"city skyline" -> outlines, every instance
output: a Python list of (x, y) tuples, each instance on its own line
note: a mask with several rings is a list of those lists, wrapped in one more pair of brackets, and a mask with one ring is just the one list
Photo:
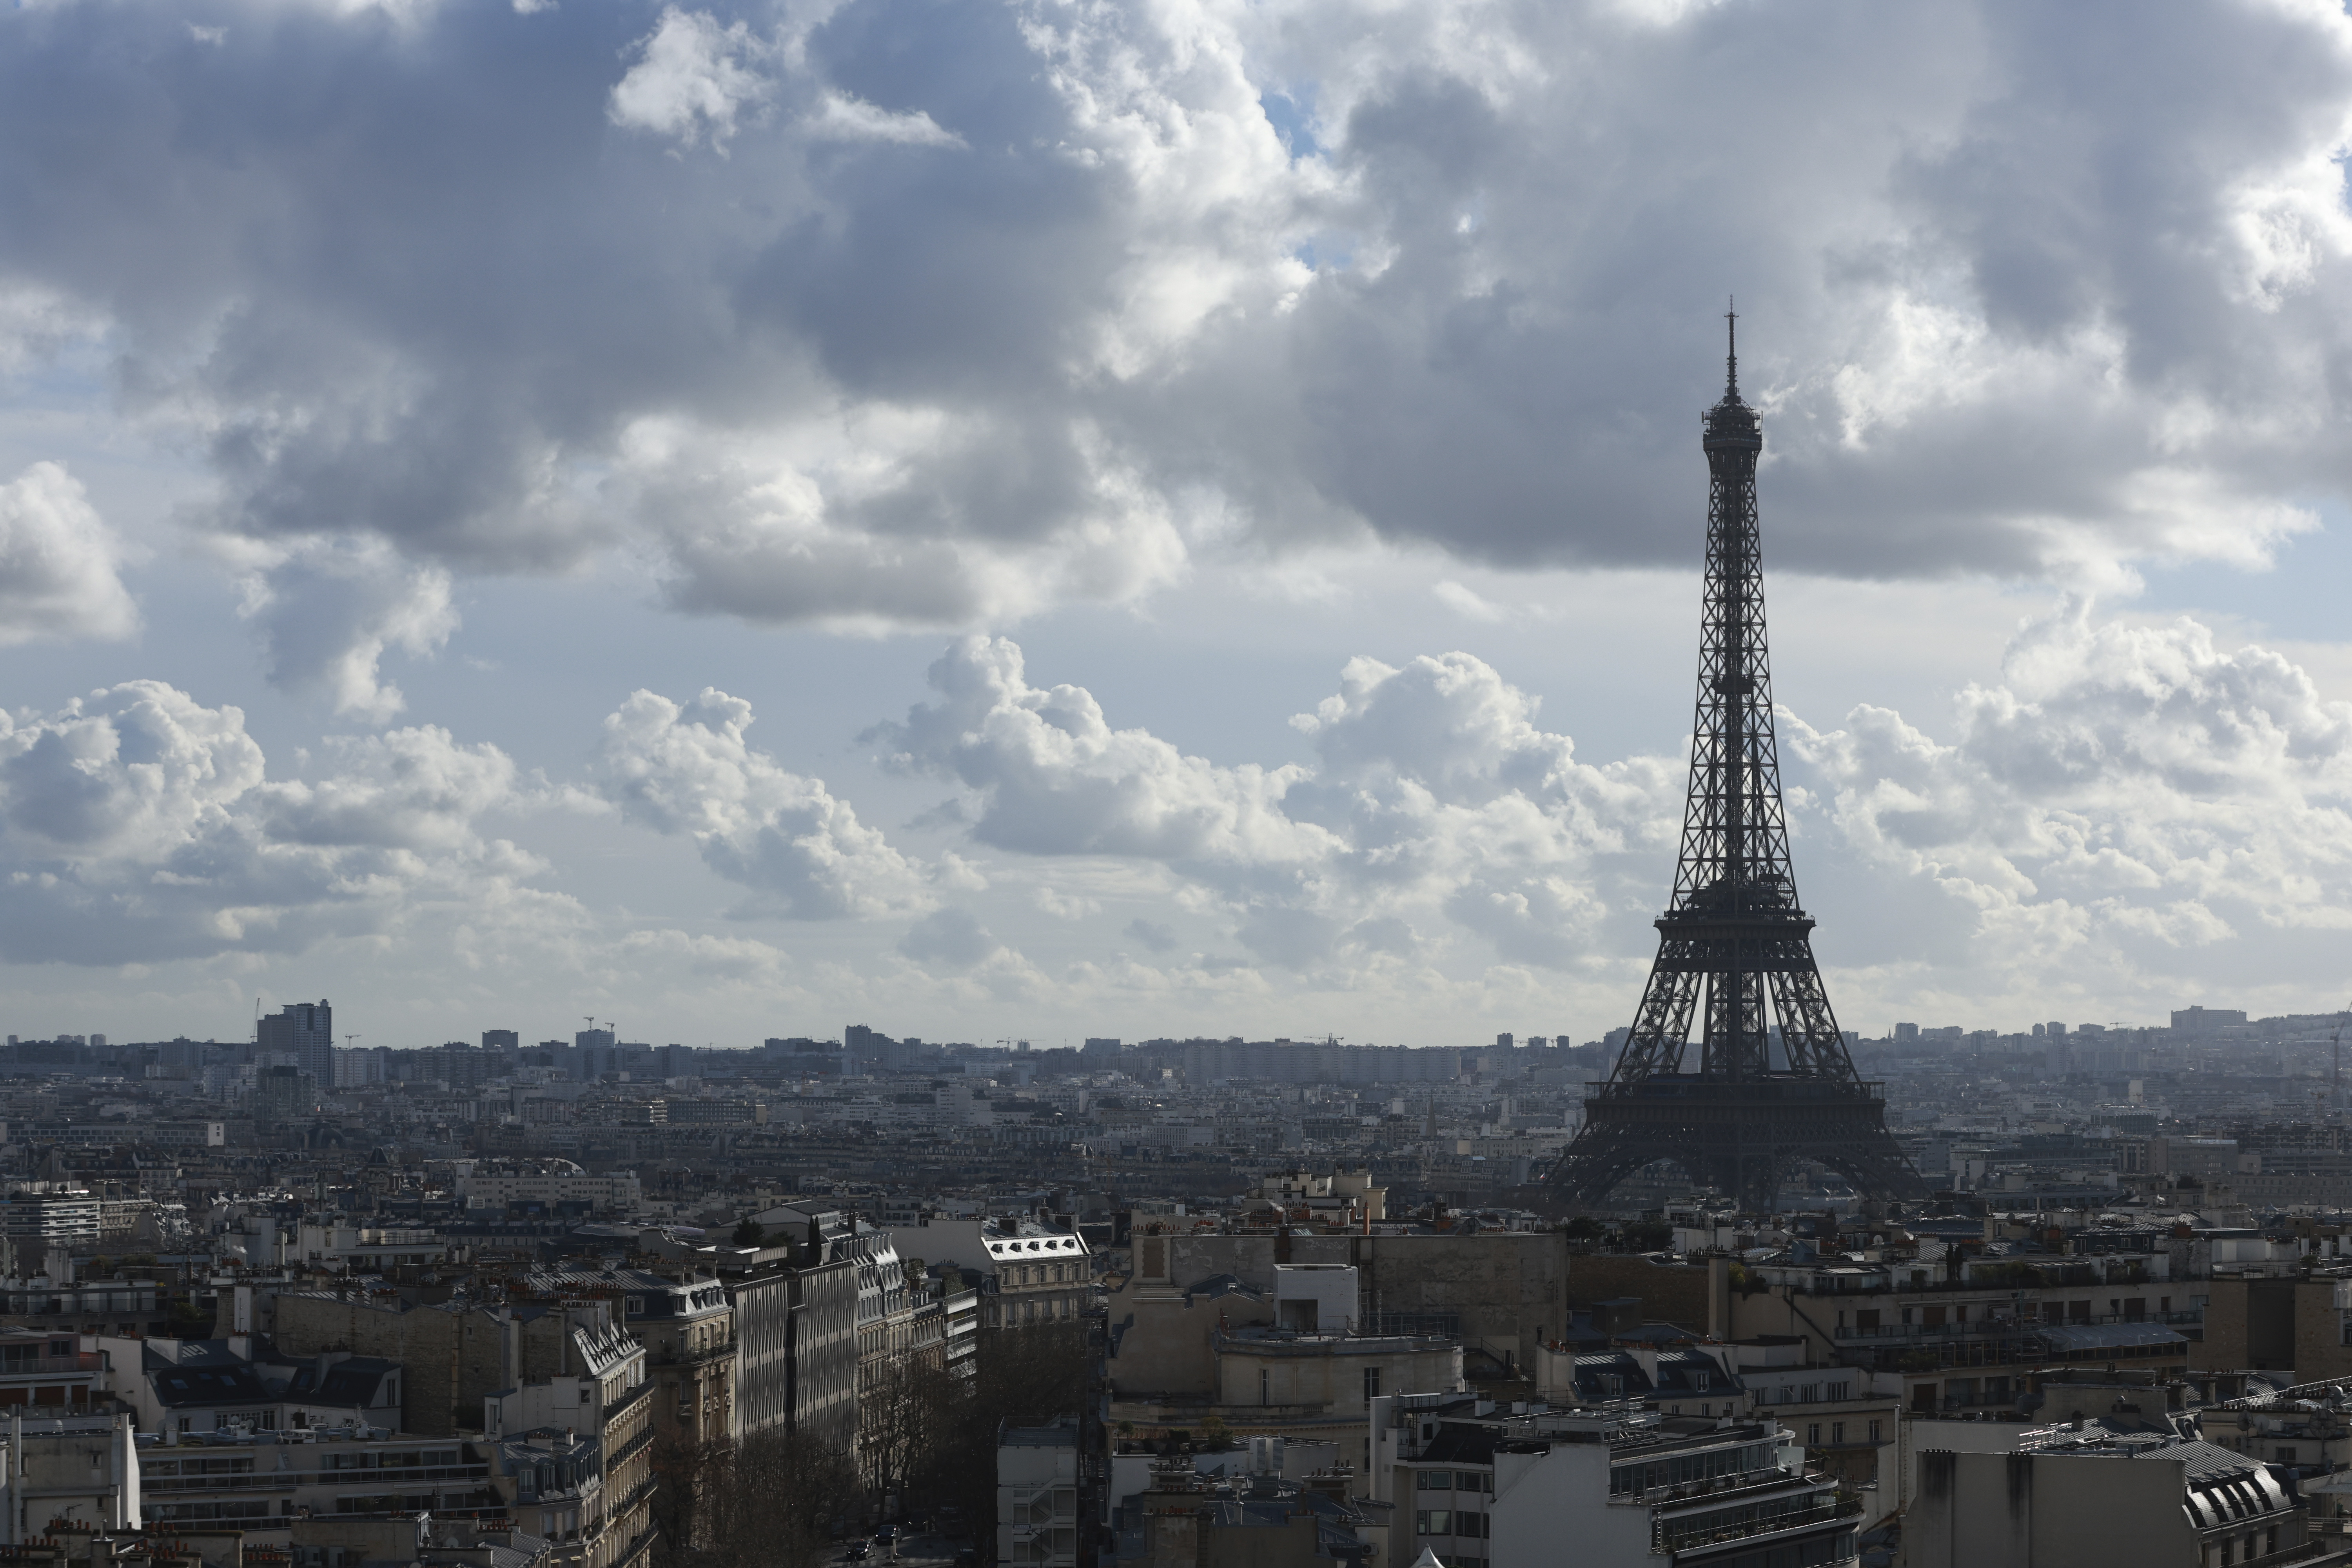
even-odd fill
[[(481, 1017), (650, 1017), (688, 1045), (874, 1016), (927, 1038), (1261, 1035), (1465, 1045), (1506, 1030), (1599, 1038), (1633, 1018), (1678, 827), (1704, 512), (1691, 424), (1711, 392), (1722, 295), (1742, 300), (1743, 372), (1772, 432), (1760, 478), (1790, 825), (1823, 973), (1849, 1025), (1958, 1016), (2131, 1020), (2200, 1002), (2274, 1015), (2340, 1008), (2352, 891), (2352, 652), (2330, 589), (2352, 571), (2333, 361), (2351, 350), (2352, 237), (2337, 172), (2352, 97), (2352, 23), (2324, 9), (2196, 15), (2128, 40), (2084, 18), (1960, 7), (1909, 17), (1634, 5), (1538, 15), (1107, 9), (1030, 26), (987, 8), (903, 51), (883, 0), (809, 19), (751, 7), (362, 8), (332, 16), (235, 5), (199, 26), (162, 7), (24, 12), (0, 22), (0, 156), (26, 214), (0, 247), (0, 994), (16, 1033), (235, 1038), (255, 1010), (324, 995), (404, 1044), (467, 1037)], [(354, 90), (262, 114), (255, 85), (332, 77)], [(69, 114), (89, 115), (82, 162), (45, 152)]]

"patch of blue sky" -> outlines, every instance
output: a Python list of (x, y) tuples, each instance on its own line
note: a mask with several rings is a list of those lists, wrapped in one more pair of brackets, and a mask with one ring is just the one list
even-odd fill
[(1263, 113), (1286, 149), (1292, 162), (1320, 155), (1324, 150), (1313, 132), (1314, 106), (1311, 87), (1293, 92), (1269, 91), (1262, 94), (1259, 100)]
[(2231, 616), (2281, 638), (2339, 641), (2345, 637), (2347, 584), (2352, 584), (2352, 510), (2336, 500), (2317, 504), (2322, 527), (2293, 536), (2273, 548), (2273, 563), (2266, 569), (2247, 569), (2212, 561), (2173, 563), (2142, 563), (2139, 568), (2146, 586), (2135, 607), (2147, 611), (2205, 612)]
[(1293, 249), (1293, 257), (1312, 270), (1345, 270), (1351, 267), (1357, 251), (1358, 236), (1343, 231), (1324, 231), (1310, 236)]

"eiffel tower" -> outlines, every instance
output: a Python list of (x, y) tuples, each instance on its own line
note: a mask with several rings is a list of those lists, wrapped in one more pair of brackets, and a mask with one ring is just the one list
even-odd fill
[[(1736, 314), (1727, 310), (1727, 374), (1725, 396), (1703, 416), (1703, 443), (1711, 479), (1702, 644), (1686, 815), (1670, 909), (1656, 921), (1660, 947), (1635, 1019), (1610, 1079), (1588, 1095), (1584, 1125), (1547, 1179), (1552, 1198), (1566, 1206), (1592, 1205), (1643, 1165), (1668, 1160), (1752, 1213), (1769, 1211), (1792, 1163), (1805, 1159), (1832, 1169), (1872, 1197), (1916, 1196), (1925, 1187), (1886, 1130), (1878, 1087), (1859, 1080), (1823, 989), (1791, 872), (1771, 705), (1756, 489), (1761, 425), (1737, 388)], [(1778, 1030), (1767, 1027), (1767, 994)]]

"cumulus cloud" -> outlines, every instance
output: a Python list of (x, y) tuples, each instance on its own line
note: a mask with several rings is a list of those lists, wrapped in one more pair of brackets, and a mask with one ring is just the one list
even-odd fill
[[(417, 572), (563, 572), (616, 547), (646, 551), (682, 611), (864, 626), (993, 625), (1063, 600), (1132, 600), (1194, 570), (1331, 540), (1396, 539), (1484, 562), (1643, 563), (1689, 559), (1699, 473), (1692, 414), (1715, 390), (1721, 296), (1750, 309), (1748, 387), (1767, 409), (1775, 564), (1874, 575), (2050, 572), (2114, 582), (2141, 557), (2260, 561), (2347, 482), (2341, 363), (2352, 349), (2352, 232), (2339, 188), (2352, 106), (2352, 21), (2305, 3), (2194, 7), (2126, 36), (2079, 10), (1980, 3), (1870, 12), (1582, 5), (974, 5), (866, 0), (829, 6), (289, 7), (230, 0), (199, 41), (171, 6), (25, 7), (0, 18), (0, 163), (16, 217), (0, 236), (0, 289), (105, 333), (125, 411), (193, 443), (219, 481), (198, 525), (262, 542), (373, 538)], [(334, 683), (355, 712), (389, 710), (360, 650)], [(259, 86), (335, 81), (291, 100)]]
[(457, 626), (449, 571), (440, 565), (403, 562), (379, 538), (307, 539), (289, 549), (265, 551), (267, 563), (245, 575), (245, 614), (263, 630), (269, 676), (285, 688), (323, 695), (335, 710), (379, 723), (388, 721), (406, 706), (398, 685), (383, 678), (381, 664), (388, 649), (422, 657), (442, 647)]
[(53, 637), (117, 638), (129, 636), (139, 625), (137, 610), (119, 575), (121, 546), (89, 500), (82, 485), (60, 464), (40, 461), (0, 488), (0, 646)]
[(664, 10), (654, 31), (638, 45), (635, 62), (612, 89), (607, 113), (614, 124), (656, 132), (690, 146), (705, 135), (722, 153), (735, 131), (738, 114), (769, 97), (773, 85), (760, 68), (764, 56), (772, 51), (741, 20), (724, 26), (708, 12), (685, 11), (673, 5)]
[[(1031, 686), (1020, 648), (1008, 640), (971, 637), (957, 643), (929, 671), (938, 698), (875, 732), (891, 766), (955, 778), (970, 794), (970, 835), (981, 845), (1029, 855), (1145, 858), (1167, 863), (1217, 902), (1235, 940), (1265, 962), (1291, 968), (1417, 951), (1408, 915), (1475, 931), (1514, 960), (1567, 967), (1590, 947), (1625, 857), (1671, 843), (1675, 823), (1672, 767), (1651, 759), (1600, 769), (1577, 762), (1570, 741), (1535, 725), (1535, 702), (1468, 654), (1421, 658), (1402, 669), (1360, 658), (1344, 670), (1340, 691), (1296, 722), (1314, 740), (1318, 766), (1222, 765), (1187, 753), (1142, 730), (1115, 730), (1084, 688)], [(1155, 952), (1175, 945), (1172, 931), (1139, 918), (1128, 935)]]
[[(599, 770), (604, 789), (629, 817), (663, 833), (691, 836), (711, 870), (755, 892), (740, 912), (803, 920), (841, 919), (931, 907), (925, 869), (890, 846), (880, 830), (862, 825), (852, 806), (830, 795), (823, 782), (790, 772), (746, 741), (752, 716), (750, 703), (708, 688), (688, 706), (641, 689), (606, 719)], [(971, 873), (951, 859), (946, 873), (951, 886)]]
[(1906, 962), (1933, 985), (1938, 969), (1971, 975), (2013, 971), (2052, 983), (2138, 976), (2158, 986), (2205, 970), (2252, 988), (2286, 982), (2352, 921), (2352, 705), (2321, 700), (2307, 674), (2273, 651), (2219, 647), (2210, 630), (2190, 620), (2154, 626), (2096, 617), (2081, 605), (2025, 629), (2009, 649), (2000, 681), (1960, 693), (1955, 738), (1941, 742), (1885, 709), (1857, 708), (1840, 729), (1822, 732), (1791, 721), (1791, 744), (1828, 788), (1824, 815), (1864, 865), (1966, 915), (1961, 942), (1917, 945)]
[(120, 964), (227, 953), (297, 953), (329, 937), (378, 935), (435, 901), (471, 906), (542, 868), (509, 841), (483, 837), (485, 815), (525, 803), (513, 763), (493, 746), (461, 744), (442, 729), (420, 728), (333, 742), (319, 777), (272, 781), (237, 708), (209, 708), (165, 683), (142, 679), (106, 689), (49, 714), (0, 715), (0, 875), (9, 892), (0, 917), (0, 954), (13, 962)]
[[(1864, 705), (1832, 728), (1781, 711), (1799, 880), (1822, 926), (1818, 949), (1854, 1005), (2044, 1005), (2074, 996), (2111, 1016), (2184, 987), (2276, 994), (2289, 1005), (2352, 918), (2352, 705), (2323, 700), (2306, 673), (2273, 651), (2224, 646), (2199, 624), (2144, 625), (2075, 605), (2020, 632), (1996, 680), (1961, 689), (1948, 736), (1888, 709)], [(1033, 686), (1012, 643), (974, 637), (957, 643), (930, 671), (935, 698), (875, 734), (892, 766), (954, 779), (965, 793), (957, 817), (976, 845), (1053, 864), (1151, 861), (1180, 879), (1173, 901), (1240, 949), (1244, 963), (1349, 988), (1517, 971), (1632, 994), (1654, 943), (1648, 921), (1668, 895), (1685, 773), (1683, 757), (1636, 757), (1597, 767), (1539, 721), (1535, 700), (1468, 654), (1349, 662), (1333, 694), (1294, 722), (1314, 749), (1311, 765), (1231, 765), (1188, 754), (1143, 730), (1115, 728), (1083, 688)], [(1128, 920), (1120, 939), (1157, 961), (1182, 944), (1162, 917), (1170, 894), (1139, 888), (1098, 900)], [(1237, 962), (1214, 942), (1176, 969), (1202, 973)]]

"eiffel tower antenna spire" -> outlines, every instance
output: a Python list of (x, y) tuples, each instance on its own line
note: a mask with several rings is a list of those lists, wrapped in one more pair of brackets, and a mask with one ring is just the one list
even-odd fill
[(1701, 421), (1710, 488), (1701, 648), (1685, 818), (1670, 906), (1655, 922), (1660, 948), (1633, 1023), (1610, 1079), (1588, 1097), (1585, 1123), (1548, 1179), (1555, 1197), (1573, 1205), (1593, 1205), (1641, 1167), (1667, 1159), (1753, 1211), (1769, 1209), (1795, 1162), (1810, 1161), (1834, 1170), (1873, 1196), (1914, 1195), (1923, 1185), (1885, 1129), (1877, 1088), (1859, 1080), (1826, 995), (1794, 882), (1777, 759), (1755, 479), (1763, 441), (1759, 415), (1738, 395), (1736, 338), (1727, 335), (1727, 392)]
[(1727, 321), (1727, 380), (1726, 402), (1739, 402), (1737, 376), (1738, 361), (1736, 343), (1736, 297), (1728, 300), (1725, 318)]

